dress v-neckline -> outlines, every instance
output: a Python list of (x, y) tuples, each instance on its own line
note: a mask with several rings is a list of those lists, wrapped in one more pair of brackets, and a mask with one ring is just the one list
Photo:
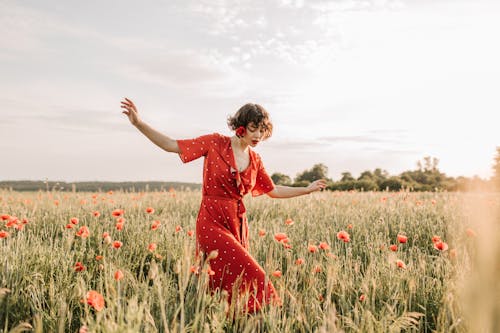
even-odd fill
[(241, 171), (239, 171), (236, 161), (235, 152), (233, 148), (231, 137), (227, 137), (229, 138), (229, 146), (231, 150), (232, 161), (232, 166), (236, 171), (237, 173), (241, 174), (245, 172), (250, 168), (252, 163), (252, 158), (251, 149), (252, 148), (248, 147), (249, 162), (245, 169), (244, 169)]

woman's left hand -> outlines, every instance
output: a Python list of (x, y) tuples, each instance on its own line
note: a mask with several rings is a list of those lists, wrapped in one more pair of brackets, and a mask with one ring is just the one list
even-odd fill
[(312, 193), (313, 192), (322, 190), (322, 189), (326, 188), (326, 182), (324, 179), (321, 179), (314, 181), (310, 184), (307, 187), (308, 193)]

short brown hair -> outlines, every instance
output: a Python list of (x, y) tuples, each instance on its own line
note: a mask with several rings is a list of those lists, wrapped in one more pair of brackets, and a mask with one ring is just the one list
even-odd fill
[(233, 116), (228, 117), (228, 125), (231, 130), (235, 130), (241, 126), (246, 127), (251, 123), (258, 127), (263, 126), (264, 130), (265, 128), (264, 140), (269, 138), (272, 134), (273, 126), (268, 113), (261, 105), (252, 103), (247, 103), (240, 108)]

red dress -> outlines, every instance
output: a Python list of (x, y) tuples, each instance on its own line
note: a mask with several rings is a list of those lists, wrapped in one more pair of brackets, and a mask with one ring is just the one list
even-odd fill
[(252, 312), (258, 311), (262, 306), (270, 302), (279, 303), (279, 298), (271, 282), (267, 280), (264, 270), (249, 253), (248, 224), (242, 197), (250, 191), (254, 197), (273, 190), (274, 184), (265, 170), (259, 155), (250, 149), (250, 164), (243, 172), (238, 172), (235, 161), (230, 137), (214, 133), (193, 139), (177, 140), (180, 151), (179, 155), (184, 164), (204, 155), (202, 199), (196, 225), (197, 252), (201, 251), (207, 256), (211, 251), (218, 250), (218, 256), (210, 261), (210, 268), (216, 273), (210, 277), (210, 283), (212, 290), (226, 290), (230, 297), (237, 278), (241, 276), (240, 293), (250, 292), (247, 311)]

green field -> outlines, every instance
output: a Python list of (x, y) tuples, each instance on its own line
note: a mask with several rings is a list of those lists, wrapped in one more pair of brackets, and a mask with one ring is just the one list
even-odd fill
[[(268, 273), (283, 301), (282, 307), (267, 307), (257, 315), (225, 315), (230, 310), (219, 294), (211, 295), (207, 290), (207, 265), (203, 264), (198, 274), (193, 273), (195, 241), (194, 230), (201, 194), (197, 190), (182, 192), (110, 193), (0, 192), (0, 257), (0, 332), (31, 330), (37, 332), (157, 332), (451, 332), (493, 332), (499, 328), (498, 309), (499, 283), (496, 275), (500, 268), (499, 225), (495, 214), (500, 206), (500, 196), (491, 194), (428, 193), (324, 192), (291, 199), (245, 198), (250, 226), (250, 251)], [(91, 289), (104, 296), (102, 310), (87, 297)], [(274, 239), (274, 235), (279, 232), (285, 233), (289, 239), (290, 249)], [(123, 208), (121, 227), (111, 212)], [(338, 239), (339, 230), (349, 233), (349, 242)], [(398, 234), (407, 237), (406, 243), (398, 243)], [(320, 246), (325, 247), (311, 253), (311, 245)], [(120, 248), (113, 248), (113, 241), (123, 242)], [(443, 243), (432, 242), (433, 236), (439, 236)], [(78, 218), (78, 224), (71, 224), (71, 218)], [(155, 212), (146, 213), (148, 206)], [(157, 248), (147, 248), (154, 242)], [(273, 276), (279, 270), (282, 276)]]

